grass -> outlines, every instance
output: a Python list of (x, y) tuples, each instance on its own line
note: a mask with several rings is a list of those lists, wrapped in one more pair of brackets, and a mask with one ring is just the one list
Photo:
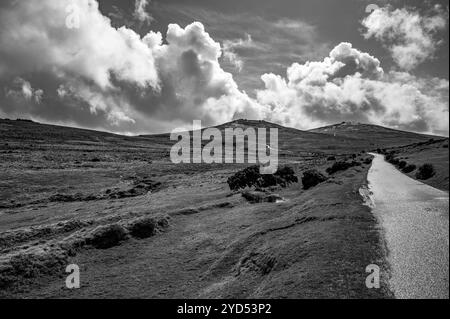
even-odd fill
[[(433, 139), (425, 142), (415, 143), (401, 147), (389, 148), (385, 151), (388, 153), (392, 153), (392, 155), (398, 163), (405, 162), (406, 166), (400, 170), (412, 178), (418, 179), (422, 182), (439, 189), (449, 191), (449, 162), (448, 139)], [(418, 169), (427, 164), (433, 166), (434, 173), (426, 177), (428, 178), (423, 178), (422, 174), (418, 174)]]
[[(45, 248), (49, 255), (61, 252), (62, 264), (48, 264), (41, 259), (30, 269), (11, 273), (14, 280), (27, 273), (26, 280), (0, 293), (1, 297), (98, 298), (120, 297), (179, 298), (379, 298), (392, 297), (385, 284), (381, 290), (370, 290), (365, 287), (365, 266), (375, 263), (383, 268), (383, 276), (387, 276), (383, 245), (376, 220), (363, 202), (358, 190), (365, 184), (370, 162), (370, 156), (358, 155), (368, 144), (359, 145), (352, 139), (280, 128), (280, 165), (292, 167), (296, 177), (313, 168), (322, 174), (333, 163), (327, 160), (331, 155), (336, 162), (357, 161), (362, 165), (337, 172), (326, 181), (305, 191), (301, 182), (291, 184), (276, 191), (282, 201), (249, 202), (238, 192), (230, 191), (227, 180), (247, 165), (193, 164), (175, 165), (169, 162), (167, 136), (126, 137), (105, 133), (42, 125), (30, 122), (0, 121), (4, 142), (0, 142), (0, 264), (7, 264), (9, 257), (19, 255), (24, 264), (35, 259)], [(82, 290), (70, 291), (64, 290), (65, 262), (80, 265), (82, 275)], [(105, 196), (123, 193), (138, 192), (132, 196)], [(155, 218), (162, 214), (171, 216), (169, 228), (169, 218)], [(132, 191), (148, 186), (145, 192)], [(70, 201), (50, 200), (54, 198), (71, 199)], [(247, 124), (239, 121), (232, 125)]]

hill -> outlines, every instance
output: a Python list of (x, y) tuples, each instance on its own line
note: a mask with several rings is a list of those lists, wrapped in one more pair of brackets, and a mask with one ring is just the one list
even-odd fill
[[(386, 148), (399, 146), (426, 141), (436, 136), (426, 135), (403, 131), (395, 130), (379, 126), (366, 124), (357, 124), (343, 123), (307, 131), (286, 127), (265, 121), (239, 119), (234, 121), (222, 124), (214, 127), (224, 132), (225, 128), (240, 128), (244, 130), (248, 128), (277, 128), (279, 135), (279, 148), (281, 156), (291, 157), (293, 150), (298, 154), (306, 155), (319, 153), (326, 155), (334, 154), (357, 153), (363, 151), (375, 150), (378, 148)], [(140, 137), (151, 139), (168, 139), (168, 134), (162, 134), (158, 135), (144, 135)]]
[(439, 138), (439, 137), (392, 129), (376, 125), (347, 122), (343, 122), (338, 124), (318, 128), (308, 131), (312, 132), (353, 139), (358, 140), (360, 144), (366, 145), (370, 145), (372, 149), (375, 148), (385, 148), (394, 147), (423, 142), (433, 138)]
[(399, 147), (389, 148), (384, 152), (391, 155), (393, 159), (398, 161), (397, 168), (400, 162), (405, 162), (404, 166), (415, 167), (407, 170), (403, 172), (412, 178), (418, 179), (417, 176), (418, 169), (425, 164), (429, 164), (433, 165), (435, 171), (432, 177), (424, 179), (420, 179), (420, 181), (439, 189), (449, 191), (449, 138), (444, 138), (446, 139), (431, 140), (424, 142), (415, 143)]
[[(267, 189), (258, 196), (272, 196), (276, 201), (250, 202), (243, 191), (231, 191), (227, 181), (246, 165), (226, 164), (173, 164), (168, 156), (172, 143), (168, 134), (129, 137), (102, 132), (20, 121), (0, 120), (0, 297), (99, 298), (296, 298), (379, 298), (391, 296), (385, 285), (379, 291), (365, 288), (365, 267), (374, 262), (385, 270), (385, 265), (381, 238), (376, 221), (360, 192), (366, 186), (370, 160), (369, 155), (355, 153), (376, 147), (369, 141), (355, 137), (303, 131), (266, 122), (239, 120), (217, 126), (222, 131), (227, 127), (275, 127), (279, 129), (280, 165), (288, 165), (300, 180), (283, 188)], [(79, 265), (82, 273), (82, 290), (65, 290), (65, 266), (73, 263)], [(327, 177), (327, 181), (305, 191), (301, 178), (311, 169), (315, 169)], [(406, 141), (424, 140), (423, 136), (411, 133), (391, 131), (387, 146)], [(348, 159), (357, 164), (332, 174), (326, 172), (334, 162)], [(333, 161), (326, 158), (328, 154), (335, 154)]]

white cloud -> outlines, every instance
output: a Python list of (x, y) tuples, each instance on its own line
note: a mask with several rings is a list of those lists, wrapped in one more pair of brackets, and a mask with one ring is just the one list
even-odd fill
[(421, 132), (433, 132), (439, 134), (448, 134), (449, 118), (448, 97), (449, 81), (441, 79), (422, 79), (405, 72), (389, 72), (385, 74), (381, 68), (380, 63), (376, 58), (355, 49), (348, 43), (341, 43), (331, 51), (330, 56), (319, 62), (294, 63), (287, 71), (287, 80), (275, 74), (266, 74), (261, 77), (266, 89), (258, 91), (257, 98), (259, 103), (270, 107), (269, 119), (285, 124), (305, 129), (341, 121), (354, 120)]
[(372, 37), (382, 42), (390, 51), (396, 63), (402, 68), (406, 70), (411, 70), (428, 59), (432, 58), (439, 44), (439, 40), (435, 38), (438, 31), (445, 29), (448, 21), (448, 11), (444, 10), (440, 5), (436, 5), (432, 14), (422, 15), (417, 11), (405, 8), (392, 10), (391, 7), (380, 8), (374, 11), (361, 22), (366, 29), (364, 36), (368, 39)]
[[(57, 76), (81, 77), (91, 81), (103, 88), (112, 87), (111, 80), (112, 76), (120, 80), (129, 82), (140, 86), (158, 88), (158, 80), (152, 52), (141, 40), (138, 34), (131, 30), (124, 27), (116, 29), (111, 26), (110, 20), (100, 13), (97, 2), (92, 0), (71, 0), (61, 1), (43, 0), (38, 3), (33, 1), (26, 1), (10, 2), (8, 6), (0, 10), (1, 31), (0, 44), (0, 76), (12, 74), (51, 70)], [(65, 27), (64, 22), (67, 16), (66, 9), (69, 4), (74, 2), (78, 6), (80, 14), (80, 29), (70, 29)]]
[(134, 17), (142, 23), (146, 22), (150, 23), (153, 19), (146, 9), (150, 2), (150, 0), (135, 0), (135, 6)]
[[(0, 3), (0, 85), (9, 89), (0, 91), (0, 113), (9, 115), (16, 114), (61, 124), (68, 123), (80, 126), (119, 132), (146, 132), (167, 131), (199, 119), (206, 125), (222, 123), (237, 118), (269, 119), (284, 124), (306, 129), (343, 120), (356, 120), (418, 131), (448, 134), (448, 81), (440, 79), (423, 79), (404, 72), (384, 72), (378, 59), (356, 49), (349, 43), (340, 43), (323, 60), (292, 64), (287, 70), (286, 78), (271, 73), (261, 76), (266, 88), (257, 92), (257, 98), (253, 99), (239, 89), (231, 74), (225, 71), (220, 64), (221, 58), (233, 59), (226, 53), (261, 45), (251, 38), (225, 42), (223, 47), (209, 35), (201, 23), (195, 22), (183, 28), (176, 24), (168, 25), (167, 35), (151, 31), (143, 37), (127, 27), (114, 28), (109, 20), (99, 10), (97, 0), (69, 0), (9, 1)], [(79, 5), (81, 17), (79, 30), (65, 28), (66, 6), (73, 1)], [(276, 29), (284, 27), (287, 33), (294, 33), (304, 25), (288, 20), (279, 20)], [(439, 28), (438, 20), (433, 20), (432, 28)], [(11, 81), (21, 78), (10, 88)]]
[(26, 101), (35, 103), (40, 105), (44, 92), (42, 89), (33, 89), (30, 83), (22, 78), (18, 77), (13, 81), (13, 87), (6, 90), (6, 96), (20, 102), (23, 98)]
[[(244, 93), (239, 90), (231, 75), (222, 69), (218, 61), (222, 54), (221, 46), (210, 37), (201, 23), (195, 22), (183, 28), (175, 24), (169, 25), (164, 44), (161, 33), (150, 32), (143, 38), (127, 27), (113, 28), (109, 19), (99, 11), (97, 0), (74, 0), (60, 1), (44, 0), (39, 2), (10, 2), (2, 7), (0, 13), (0, 82), (12, 77), (32, 73), (43, 82), (54, 87), (46, 90), (53, 93), (52, 105), (43, 103), (39, 109), (12, 104), (24, 112), (32, 112), (44, 118), (58, 116), (63, 120), (64, 114), (90, 124), (94, 118), (98, 127), (123, 126), (130, 130), (129, 123), (136, 124), (135, 130), (139, 132), (153, 130), (145, 124), (156, 121), (178, 125), (180, 121), (187, 123), (195, 119), (202, 119), (206, 125), (229, 120), (242, 114), (258, 116), (260, 107)], [(74, 1), (79, 8), (81, 17), (79, 30), (65, 28), (66, 6)], [(55, 113), (55, 105), (62, 109)]]
[(250, 48), (254, 47), (253, 41), (251, 35), (247, 34), (247, 39), (227, 40), (223, 41), (223, 54), (224, 58), (232, 64), (240, 72), (243, 70), (244, 62), (235, 51), (236, 49), (245, 48)]

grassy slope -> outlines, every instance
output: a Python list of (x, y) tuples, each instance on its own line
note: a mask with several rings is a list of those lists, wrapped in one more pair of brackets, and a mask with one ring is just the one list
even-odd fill
[(415, 143), (427, 141), (431, 138), (436, 138), (436, 136), (425, 135), (391, 129), (375, 125), (365, 124), (354, 124), (345, 122), (343, 123), (329, 126), (315, 129), (310, 131), (311, 132), (321, 133), (340, 137), (353, 138), (359, 140), (359, 143), (369, 145), (371, 150), (378, 148), (396, 147)]
[[(449, 143), (449, 139), (441, 139), (433, 142), (419, 143), (409, 145), (390, 149), (387, 150), (388, 152), (393, 151), (395, 152), (395, 157), (401, 160), (405, 161), (409, 164), (414, 164), (418, 167), (424, 164), (429, 163), (435, 167), (436, 175), (427, 180), (420, 181), (439, 189), (449, 191), (449, 151), (448, 147)], [(407, 175), (415, 179), (417, 170), (407, 174)]]
[[(82, 290), (69, 291), (64, 289), (64, 269), (55, 269), (55, 276), (45, 277), (27, 283), (8, 295), (16, 297), (119, 298), (139, 297), (144, 298), (247, 298), (377, 298), (390, 296), (386, 290), (370, 290), (365, 287), (365, 266), (374, 263), (384, 267), (382, 247), (375, 220), (368, 207), (363, 206), (358, 190), (365, 182), (368, 166), (339, 174), (329, 183), (325, 183), (310, 191), (302, 191), (300, 185), (295, 185), (279, 193), (288, 201), (278, 204), (249, 204), (239, 195), (228, 197), (229, 192), (225, 181), (230, 171), (198, 173), (193, 176), (185, 176), (174, 189), (167, 189), (155, 194), (118, 203), (108, 203), (110, 214), (123, 214), (127, 211), (151, 215), (163, 211), (172, 216), (170, 229), (165, 233), (146, 240), (130, 240), (119, 246), (106, 250), (87, 249), (81, 251), (67, 262), (79, 264), (82, 272)], [(94, 206), (78, 205), (79, 216), (100, 215), (102, 205), (98, 202)], [(187, 207), (197, 209), (196, 214), (186, 215), (176, 213)], [(72, 209), (76, 207), (48, 207), (43, 210)], [(220, 208), (218, 203), (228, 203), (228, 208)]]
[[(89, 231), (94, 226), (143, 215), (168, 214), (172, 216), (170, 230), (147, 240), (128, 240), (121, 245), (107, 250), (81, 249), (72, 260), (81, 266), (84, 285), (80, 291), (69, 292), (62, 290), (64, 269), (55, 269), (51, 276), (42, 276), (18, 286), (16, 291), (3, 291), (4, 296), (34, 297), (43, 296), (112, 297), (339, 297), (385, 297), (390, 295), (384, 290), (372, 291), (365, 288), (365, 267), (373, 262), (383, 266), (382, 247), (376, 223), (368, 208), (363, 205), (357, 189), (365, 183), (368, 166), (363, 169), (355, 168), (338, 176), (335, 183), (327, 183), (305, 193), (298, 184), (280, 192), (288, 201), (284, 203), (250, 205), (238, 195), (230, 197), (226, 179), (239, 169), (240, 165), (172, 165), (168, 158), (170, 143), (166, 135), (143, 137), (126, 137), (105, 133), (42, 125), (26, 122), (0, 121), (1, 136), (0, 149), (0, 236), (13, 228), (21, 235), (36, 226), (53, 225), (66, 221), (87, 220), (93, 223), (81, 229), (25, 239), (3, 251), (1, 255), (35, 247), (51, 247), (77, 232)], [(281, 162), (295, 167), (298, 173), (313, 166), (324, 169), (331, 164), (325, 161), (327, 154), (353, 153), (368, 146), (348, 137), (331, 137), (325, 134), (307, 133), (292, 129), (280, 129)], [(47, 201), (54, 193), (94, 195), (110, 189), (127, 189), (132, 178), (144, 176), (160, 182), (164, 185), (160, 191), (130, 198), (83, 201), (66, 203)], [(200, 208), (193, 216), (175, 213), (185, 207)], [(245, 127), (250, 123), (239, 121), (233, 124)]]

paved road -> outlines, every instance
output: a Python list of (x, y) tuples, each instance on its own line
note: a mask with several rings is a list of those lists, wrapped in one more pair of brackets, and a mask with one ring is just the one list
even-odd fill
[(400, 172), (393, 166), (385, 161), (382, 155), (374, 154), (375, 158), (368, 177), (375, 205), (374, 212), (379, 219), (384, 230), (388, 249), (388, 260), (391, 266), (392, 274), (390, 283), (396, 298), (449, 298), (449, 196), (447, 192), (441, 191), (410, 178)]

